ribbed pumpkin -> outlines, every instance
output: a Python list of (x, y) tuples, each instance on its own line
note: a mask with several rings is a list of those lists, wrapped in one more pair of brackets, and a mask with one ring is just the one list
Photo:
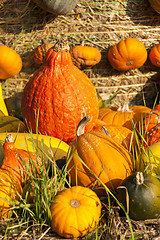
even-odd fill
[(113, 68), (114, 68), (119, 71), (126, 71), (132, 69), (139, 68), (144, 64), (147, 59), (148, 53), (147, 55), (147, 51), (143, 43), (137, 39), (133, 38), (128, 38), (126, 39), (121, 41), (110, 48), (108, 52), (108, 59)]
[[(103, 195), (104, 193), (104, 189), (96, 189), (99, 187), (103, 188), (101, 183), (97, 180), (96, 176), (107, 186), (112, 189), (115, 189), (125, 177), (127, 177), (132, 171), (132, 165), (131, 158), (128, 151), (121, 145), (116, 142), (110, 137), (102, 132), (94, 131), (94, 130), (84, 134), (84, 129), (86, 122), (90, 119), (87, 115), (84, 119), (82, 119), (77, 129), (77, 138), (74, 142), (72, 149), (69, 153), (67, 157), (67, 161), (69, 173), (71, 180), (72, 185), (76, 185), (76, 183), (79, 185), (91, 188), (94, 187), (98, 194)], [(89, 169), (83, 165), (82, 161), (87, 165)], [(80, 157), (82, 160), (81, 162)]]
[(86, 127), (86, 131), (89, 131), (93, 126), (98, 117), (99, 108), (98, 105), (98, 99), (95, 87), (85, 73), (78, 69), (72, 62), (70, 53), (68, 43), (66, 38), (62, 38), (49, 50), (45, 61), (41, 67), (28, 82), (25, 87), (22, 94), (21, 105), (22, 114), (23, 118), (32, 129), (36, 133), (36, 128), (37, 114), (38, 116), (38, 130), (43, 134), (59, 138), (68, 143), (75, 137), (76, 128), (79, 122), (85, 115), (89, 115), (91, 119), (90, 123)]
[(124, 103), (124, 105), (119, 107), (111, 107), (101, 108), (99, 111), (99, 119), (105, 122), (109, 125), (123, 126), (128, 128), (133, 131), (133, 127), (136, 126), (137, 126), (138, 123), (142, 123), (143, 118), (147, 115), (147, 113), (151, 111), (151, 109), (145, 106), (140, 106), (136, 105), (131, 107), (129, 107), (127, 103)]

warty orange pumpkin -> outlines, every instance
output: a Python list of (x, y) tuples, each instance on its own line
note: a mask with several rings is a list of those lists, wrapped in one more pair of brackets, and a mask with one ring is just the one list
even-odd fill
[(122, 40), (110, 48), (108, 52), (108, 59), (113, 68), (114, 68), (119, 71), (126, 71), (131, 69), (140, 68), (146, 61), (148, 56), (147, 51), (143, 43), (137, 39), (135, 38), (127, 38), (123, 40)]
[(67, 40), (66, 38), (62, 38), (53, 46), (55, 47), (49, 49), (45, 62), (28, 82), (23, 90), (21, 102), (21, 109), (23, 118), (27, 125), (32, 128), (33, 132), (36, 133), (37, 119), (38, 117), (38, 129), (41, 134), (52, 136), (61, 139), (69, 144), (76, 135), (76, 128), (79, 122), (85, 115), (91, 115), (91, 120), (86, 127), (86, 131), (89, 131), (93, 126), (98, 117), (99, 110), (98, 103), (98, 99), (95, 87), (87, 75), (75, 66), (72, 61)]

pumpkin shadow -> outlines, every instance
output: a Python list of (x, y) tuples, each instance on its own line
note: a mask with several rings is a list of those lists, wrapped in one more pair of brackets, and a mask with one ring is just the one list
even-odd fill
[(133, 106), (136, 105), (144, 105), (150, 108), (152, 108), (156, 105), (159, 104), (159, 100), (160, 94), (159, 95), (160, 85), (160, 80), (159, 82), (160, 77), (160, 73), (157, 72), (157, 73), (147, 80), (145, 84), (142, 89), (138, 92), (137, 93), (132, 99), (131, 101), (130, 99), (129, 105)]
[(160, 24), (160, 14), (157, 13), (151, 6), (148, 0), (141, 1), (137, 0), (131, 1), (128, 0), (127, 2), (126, 9), (126, 13), (132, 22), (133, 22), (137, 25), (154, 26), (159, 26)]

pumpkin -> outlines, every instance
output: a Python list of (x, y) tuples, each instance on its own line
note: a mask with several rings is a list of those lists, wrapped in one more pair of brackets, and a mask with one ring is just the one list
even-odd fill
[(21, 120), (23, 120), (21, 110), (21, 98), (22, 92), (18, 92), (13, 95), (7, 98), (5, 98), (5, 102), (7, 109), (9, 115), (20, 119)]
[(145, 106), (140, 106), (136, 105), (131, 107), (129, 107), (127, 103), (124, 103), (124, 105), (119, 107), (111, 107), (101, 108), (99, 111), (99, 119), (107, 123), (107, 125), (112, 125), (121, 126), (131, 129), (129, 130), (133, 130), (134, 127), (138, 127), (138, 123), (142, 123), (141, 122), (146, 115), (147, 113), (151, 111), (151, 109)]
[(157, 125), (153, 127), (148, 131), (146, 132), (144, 138), (146, 142), (144, 142), (144, 146), (147, 147), (145, 146), (149, 146), (155, 143), (160, 141), (160, 123), (157, 124)]
[(126, 71), (132, 69), (140, 68), (146, 61), (148, 56), (147, 51), (143, 43), (137, 39), (133, 38), (127, 38), (123, 40), (122, 40), (110, 48), (108, 52), (108, 59), (112, 67), (119, 71)]
[[(21, 110), (24, 121), (29, 125), (34, 133), (38, 130), (42, 134), (52, 136), (61, 139), (69, 144), (76, 136), (75, 131), (80, 119), (87, 114), (91, 116), (91, 121), (86, 127), (86, 131), (89, 131), (93, 126), (98, 117), (99, 108), (98, 105), (98, 100), (96, 90), (93, 84), (86, 74), (75, 66), (71, 60), (71, 56), (69, 52), (66, 38), (62, 38), (51, 48), (49, 50), (44, 63), (41, 67), (27, 83), (22, 92), (21, 105)], [(37, 124), (37, 118), (38, 120), (38, 127)]]
[(62, 191), (52, 199), (54, 200), (51, 205), (51, 214), (52, 218), (51, 223), (52, 229), (59, 235), (66, 238), (74, 238), (81, 237), (94, 230), (99, 221), (101, 214), (101, 204), (100, 200), (94, 191), (91, 190), (91, 189), (79, 186), (75, 186), (70, 188), (69, 188)]
[(12, 116), (0, 116), (0, 133), (9, 132), (27, 132), (28, 129), (24, 122), (17, 118)]
[(152, 8), (158, 13), (160, 13), (160, 1), (158, 0), (149, 0), (149, 2)]
[(159, 123), (160, 123), (160, 104), (157, 105), (148, 113), (147, 114), (144, 118), (143, 123), (143, 129), (146, 131), (148, 131)]
[(61, 158), (64, 156), (66, 156), (69, 148), (69, 145), (62, 141), (62, 140), (52, 137), (44, 135), (39, 134), (25, 133), (17, 133), (9, 132), (7, 133), (0, 133), (0, 141), (3, 145), (5, 139), (7, 135), (11, 134), (14, 139), (15, 139), (14, 143), (16, 148), (21, 149), (28, 151), (35, 152), (39, 152), (39, 153), (47, 163), (49, 158), (56, 160)]
[(46, 11), (51, 13), (55, 15), (62, 15), (66, 14), (70, 12), (74, 9), (78, 2), (78, 0), (49, 0), (51, 1), (47, 0), (34, 0), (34, 2), (36, 2), (39, 7)]
[[(97, 193), (101, 195), (105, 194), (104, 188), (100, 182), (101, 181), (108, 187), (113, 190), (119, 185), (121, 181), (129, 175), (132, 171), (132, 165), (131, 156), (127, 150), (121, 145), (116, 142), (110, 137), (102, 132), (91, 130), (90, 132), (84, 133), (84, 129), (87, 121), (89, 121), (89, 116), (82, 119), (77, 129), (77, 139), (73, 143), (72, 147), (68, 153), (66, 161), (68, 165), (69, 176), (71, 179), (72, 186), (77, 185), (77, 184), (86, 187), (93, 188)], [(96, 178), (99, 177), (100, 181)]]
[(160, 181), (155, 177), (149, 174), (140, 172), (135, 172), (126, 178), (117, 189), (117, 199), (123, 204), (125, 208), (128, 212), (131, 219), (138, 220), (142, 220), (158, 218), (160, 215)]
[(8, 112), (7, 108), (5, 104), (5, 102), (3, 98), (2, 87), (0, 82), (0, 109), (4, 115), (8, 116)]
[(100, 51), (96, 48), (95, 47), (87, 46), (77, 45), (70, 49), (70, 53), (72, 58), (73, 63), (79, 68), (82, 69), (86, 69), (91, 68), (95, 65), (99, 63), (101, 59), (101, 55)]
[(108, 125), (104, 122), (98, 119), (92, 130), (97, 131), (101, 131), (106, 133), (113, 139), (118, 143), (122, 145), (127, 149), (130, 150), (136, 146), (136, 141), (135, 137), (133, 133), (130, 129), (127, 128), (122, 126)]
[(21, 194), (22, 194), (22, 188), (20, 183), (16, 177), (11, 175), (10, 173), (1, 169), (0, 170), (0, 219), (4, 218), (8, 218), (11, 216), (12, 210), (11, 208), (14, 202), (14, 201), (19, 199), (18, 195)]
[(46, 42), (42, 40), (42, 44), (36, 47), (36, 48), (34, 52), (34, 61), (37, 66), (43, 65), (41, 64), (43, 63), (47, 53), (50, 48), (54, 46), (54, 44), (48, 43), (46, 43)]
[(159, 44), (155, 45), (155, 46), (151, 48), (149, 55), (149, 60), (150, 58), (151, 63), (157, 67), (160, 67), (160, 44)]
[(21, 183), (23, 185), (26, 179), (27, 173), (26, 169), (32, 172), (36, 170), (38, 173), (39, 171), (38, 169), (41, 165), (42, 167), (42, 161), (40, 157), (38, 157), (36, 153), (30, 152), (27, 151), (22, 149), (18, 149), (15, 147), (14, 140), (11, 134), (9, 135), (7, 135), (4, 145), (3, 145), (5, 156), (1, 169), (8, 171), (11, 175), (16, 177)]
[(0, 79), (6, 79), (12, 77), (20, 72), (22, 67), (22, 60), (19, 54), (13, 49), (7, 46), (0, 46)]

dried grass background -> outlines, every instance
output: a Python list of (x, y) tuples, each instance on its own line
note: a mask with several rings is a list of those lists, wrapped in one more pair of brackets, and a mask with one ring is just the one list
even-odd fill
[[(159, 90), (159, 82), (160, 78), (159, 69), (153, 66), (148, 59), (144, 65), (139, 69), (132, 70), (127, 72), (119, 72), (113, 69), (109, 63), (107, 57), (108, 49), (114, 44), (127, 37), (134, 37), (142, 41), (149, 53), (150, 49), (160, 41), (160, 15), (151, 8), (147, 0), (97, 0), (93, 1), (89, 0), (80, 0), (75, 9), (70, 13), (64, 16), (55, 16), (42, 10), (31, 0), (0, 0), (0, 41), (4, 44), (13, 48), (19, 53), (23, 61), (23, 67), (20, 73), (12, 78), (1, 81), (3, 89), (4, 98), (8, 98), (18, 92), (21, 92), (26, 83), (37, 69), (33, 61), (33, 55), (35, 47), (40, 44), (42, 39), (48, 42), (55, 42), (64, 34), (67, 34), (70, 46), (82, 43), (87, 46), (93, 46), (100, 50), (102, 54), (102, 59), (100, 63), (91, 69), (85, 71), (104, 100), (108, 99), (117, 92), (117, 96), (113, 100), (114, 105), (122, 103), (128, 98), (131, 104), (144, 104), (144, 99), (146, 105), (152, 107)], [(111, 227), (109, 221), (106, 226), (106, 229), (110, 229), (110, 235), (104, 235), (102, 239), (129, 239), (131, 235), (126, 218), (120, 218), (115, 210), (114, 220)], [(160, 239), (160, 224), (158, 220), (152, 221), (132, 222), (134, 231), (136, 235), (143, 234), (137, 239)], [(6, 227), (6, 223), (0, 220), (0, 239), (40, 239), (42, 235), (36, 225), (31, 226), (29, 230), (21, 227), (21, 232), (12, 231), (12, 234), (6, 237), (4, 235)], [(46, 233), (42, 239), (61, 239), (50, 230)]]
[(21, 55), (23, 62), (23, 67), (21, 72), (13, 78), (2, 81), (4, 97), (8, 97), (18, 91), (21, 92), (26, 83), (37, 69), (34, 65), (33, 59), (33, 55), (35, 47), (40, 44), (42, 39), (48, 42), (55, 42), (65, 33), (68, 37), (69, 43), (71, 47), (77, 44), (83, 44), (89, 46), (93, 46), (99, 49), (102, 54), (102, 61), (91, 69), (85, 71), (92, 81), (103, 99), (106, 100), (111, 97), (113, 93), (118, 93), (114, 101), (116, 105), (124, 102), (127, 97), (131, 104), (144, 104), (144, 98), (147, 106), (152, 106), (157, 94), (157, 85), (159, 85), (159, 69), (153, 66), (148, 59), (144, 65), (139, 69), (132, 70), (127, 72), (119, 72), (113, 69), (109, 63), (107, 57), (107, 51), (112, 45), (127, 37), (134, 37), (143, 42), (148, 52), (155, 45), (159, 43), (160, 37), (159, 38), (160, 30), (159, 26), (160, 22), (160, 15), (152, 9), (148, 1), (144, 0), (98, 0), (94, 1), (88, 0), (86, 1), (80, 0), (75, 9), (70, 13), (64, 16), (60, 16), (56, 17), (51, 14), (46, 12), (41, 9), (31, 0), (1, 0), (0, 9), (0, 42), (13, 48)]

